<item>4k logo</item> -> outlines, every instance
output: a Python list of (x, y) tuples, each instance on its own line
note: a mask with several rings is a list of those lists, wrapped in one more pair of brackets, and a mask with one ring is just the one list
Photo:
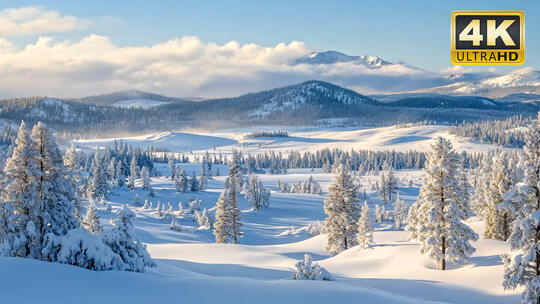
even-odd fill
[(524, 63), (524, 13), (521, 11), (454, 11), (451, 15), (451, 60), (454, 65), (515, 65)]

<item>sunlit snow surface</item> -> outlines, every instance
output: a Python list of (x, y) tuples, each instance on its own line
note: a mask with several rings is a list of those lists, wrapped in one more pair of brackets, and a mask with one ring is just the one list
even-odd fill
[[(269, 208), (258, 211), (251, 210), (247, 200), (240, 196), (244, 237), (240, 239), (240, 245), (211, 243), (215, 240), (210, 230), (198, 230), (196, 222), (189, 218), (179, 220), (183, 231), (169, 230), (171, 219), (159, 219), (153, 211), (132, 205), (136, 194), (156, 205), (170, 202), (177, 214), (178, 203), (201, 198), (203, 208), (212, 208), (223, 188), (224, 176), (218, 176), (210, 180), (208, 191), (182, 194), (175, 193), (167, 164), (155, 164), (163, 176), (152, 180), (156, 196), (150, 198), (137, 181), (137, 190), (115, 189), (110, 198), (114, 213), (108, 214), (105, 206), (98, 205), (98, 213), (105, 225), (124, 202), (138, 214), (135, 222), (137, 235), (146, 245), (159, 266), (143, 274), (113, 271), (95, 272), (65, 265), (13, 258), (0, 258), (0, 303), (435, 303), (518, 303), (520, 290), (504, 291), (502, 287), (503, 269), (500, 254), (509, 251), (506, 242), (481, 239), (473, 244), (477, 250), (469, 262), (461, 265), (451, 265), (447, 271), (439, 271), (422, 255), (417, 242), (408, 241), (405, 231), (394, 231), (391, 220), (376, 224), (374, 234), (376, 245), (364, 251), (354, 247), (332, 258), (325, 250), (326, 235), (311, 235), (301, 228), (325, 219), (323, 204), (332, 176), (317, 169), (292, 169), (281, 175), (259, 175), (264, 185), (272, 191)], [(251, 153), (280, 150), (312, 151), (323, 148), (390, 150), (406, 151), (410, 149), (428, 151), (431, 138), (440, 135), (449, 137), (459, 151), (486, 151), (494, 147), (447, 135), (445, 126), (416, 126), (405, 128), (390, 127), (370, 129), (288, 129), (290, 138), (244, 138), (251, 129), (223, 130), (204, 134), (172, 132), (125, 138), (125, 142), (142, 147), (146, 145), (169, 147), (170, 151), (201, 153), (215, 149), (227, 154), (234, 148)], [(291, 281), (293, 264), (307, 252), (334, 276), (335, 281)], [(422, 181), (422, 172), (418, 170), (397, 171), (400, 195), (409, 204), (414, 203)], [(306, 180), (311, 174), (321, 184), (323, 195), (277, 193), (277, 180), (290, 183)], [(360, 179), (368, 195), (368, 203), (372, 205), (379, 202), (376, 194), (370, 186), (378, 180), (378, 176), (367, 175)], [(78, 141), (80, 147), (110, 144), (113, 139)], [(189, 174), (200, 174), (200, 164), (181, 164), (182, 168)], [(473, 219), (468, 224), (481, 236), (483, 231), (483, 222)], [(222, 174), (226, 173), (227, 165), (214, 165), (213, 172), (218, 166)]]

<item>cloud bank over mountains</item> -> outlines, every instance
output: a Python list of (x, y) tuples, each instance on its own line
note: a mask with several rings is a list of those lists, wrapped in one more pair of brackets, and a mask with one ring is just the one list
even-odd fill
[(186, 36), (147, 46), (118, 46), (108, 37), (92, 34), (77, 41), (61, 41), (49, 36), (41, 36), (34, 42), (21, 47), (9, 40), (11, 35), (42, 34), (80, 29), (89, 26), (91, 21), (61, 14), (38, 7), (0, 10), (0, 73), (2, 77), (0, 84), (0, 96), (18, 96), (41, 95), (64, 97), (74, 97), (105, 93), (119, 90), (134, 89), (181, 97), (215, 97), (232, 96), (310, 80), (324, 80), (352, 89), (364, 94), (402, 92), (444, 86), (460, 81), (466, 81), (495, 75), (489, 72), (481, 74), (457, 70), (439, 72), (420, 69), (401, 63), (392, 63), (375, 56), (350, 56), (337, 52), (313, 52), (304, 42), (296, 41), (268, 46), (232, 41), (222, 44), (201, 41), (197, 36)]

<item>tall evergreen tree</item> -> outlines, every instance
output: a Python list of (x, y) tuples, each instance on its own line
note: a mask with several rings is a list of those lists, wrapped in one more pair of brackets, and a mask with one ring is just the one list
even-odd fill
[(358, 225), (357, 242), (362, 249), (369, 248), (373, 243), (373, 222), (370, 216), (370, 209), (366, 200), (361, 209), (361, 214), (358, 221)]
[(360, 205), (357, 196), (357, 190), (352, 177), (347, 169), (342, 164), (338, 169), (333, 181), (329, 188), (328, 195), (329, 199), (324, 201), (324, 210), (327, 215), (325, 222), (325, 229), (328, 239), (326, 248), (330, 253), (334, 255), (354, 246), (357, 244), (358, 220), (360, 213)]
[(216, 204), (216, 221), (214, 225), (214, 230), (213, 232), (215, 236), (216, 243), (228, 243), (231, 235), (229, 222), (231, 221), (229, 214), (229, 206), (228, 191), (226, 188), (221, 194)]
[(523, 181), (515, 185), (510, 192), (506, 194), (502, 207), (511, 212), (516, 218), (514, 229), (509, 239), (510, 247), (519, 253), (513, 255), (506, 255), (504, 259), (505, 269), (503, 285), (505, 289), (513, 289), (519, 286), (525, 286), (522, 296), (522, 303), (532, 304), (540, 302), (540, 178), (540, 129), (539, 122), (535, 122), (530, 126), (526, 136), (524, 150), (526, 156)]
[(241, 212), (238, 206), (238, 195), (240, 191), (241, 187), (242, 173), (241, 163), (242, 154), (236, 150), (233, 150), (232, 158), (229, 164), (228, 176), (225, 183), (226, 183), (228, 191), (229, 206), (229, 210), (231, 233), (233, 241), (235, 244), (239, 242), (239, 239), (242, 235), (240, 228), (242, 225), (240, 221), (241, 217)]
[(39, 222), (38, 216), (41, 207), (39, 203), (39, 199), (36, 195), (38, 185), (37, 181), (39, 177), (35, 164), (36, 152), (33, 144), (26, 129), (23, 120), (19, 128), (12, 155), (7, 161), (4, 170), (4, 175), (2, 191), (2, 213), (5, 219), (1, 228), (0, 226), (1, 254), (5, 256), (15, 256), (22, 257), (39, 258), (40, 254), (40, 245), (36, 227)]
[(488, 183), (489, 187), (487, 193), (485, 193), (486, 204), (485, 215), (485, 226), (484, 237), (488, 239), (493, 239), (506, 241), (510, 235), (511, 231), (511, 220), (509, 211), (500, 209), (499, 206), (504, 200), (503, 195), (509, 191), (511, 187), (511, 182), (509, 178), (509, 171), (506, 162), (506, 155), (500, 152), (499, 156), (495, 157), (492, 162), (491, 175)]
[(39, 122), (33, 128), (30, 137), (34, 144), (36, 153), (35, 165), (39, 173), (37, 192), (41, 207), (39, 214), (40, 221), (39, 226), (41, 230), (39, 233), (42, 244), (47, 233), (51, 233), (57, 236), (61, 236), (67, 234), (68, 230), (76, 228), (79, 226), (78, 220), (75, 215), (75, 203), (77, 199), (75, 193), (74, 185), (66, 179), (66, 175), (61, 154), (55, 139), (50, 130), (43, 123)]
[(451, 142), (439, 136), (432, 144), (432, 151), (428, 154), (426, 167), (424, 171), (424, 181), (420, 190), (420, 195), (411, 208), (409, 216), (407, 229), (410, 238), (416, 239), (421, 242), (421, 251), (426, 254), (444, 270), (446, 269), (446, 262), (459, 262), (467, 260), (475, 250), (470, 243), (478, 238), (477, 234), (462, 222), (467, 216), (460, 206), (461, 200), (456, 166), (458, 162), (457, 155), (453, 150)]

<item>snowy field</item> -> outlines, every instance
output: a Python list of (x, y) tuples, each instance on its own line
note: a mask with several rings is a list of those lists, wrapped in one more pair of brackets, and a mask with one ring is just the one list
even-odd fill
[[(506, 242), (480, 239), (472, 244), (477, 250), (466, 264), (451, 265), (447, 271), (437, 270), (420, 251), (419, 243), (407, 240), (405, 231), (396, 231), (391, 220), (375, 223), (374, 247), (362, 250), (355, 247), (332, 257), (325, 249), (326, 235), (309, 233), (307, 227), (325, 219), (323, 204), (333, 175), (307, 169), (292, 169), (281, 175), (260, 175), (264, 187), (271, 190), (270, 207), (257, 211), (252, 210), (244, 196), (239, 195), (243, 236), (238, 244), (215, 244), (212, 230), (201, 230), (191, 216), (178, 217), (178, 204), (200, 198), (203, 208), (211, 209), (223, 188), (224, 176), (217, 176), (209, 180), (208, 189), (203, 192), (176, 194), (167, 164), (155, 164), (162, 177), (151, 178), (155, 197), (149, 197), (148, 192), (141, 189), (139, 180), (135, 190), (114, 188), (109, 199), (114, 212), (126, 203), (136, 214), (135, 226), (138, 238), (147, 244), (149, 253), (159, 266), (144, 273), (134, 273), (113, 271), (95, 272), (71, 266), (26, 259), (0, 258), (0, 273), (11, 273), (10, 279), (1, 279), (0, 303), (19, 303), (24, 295), (24, 303), (352, 303), (519, 303), (521, 290), (503, 291), (503, 265), (499, 255), (509, 251)], [(226, 153), (236, 148), (249, 153), (277, 150), (311, 151), (326, 148), (410, 151), (427, 151), (432, 138), (441, 135), (450, 138), (458, 151), (486, 151), (495, 147), (448, 135), (444, 126), (417, 126), (397, 129), (393, 127), (355, 130), (330, 130), (288, 129), (290, 138), (245, 138), (250, 129), (226, 130), (205, 134), (175, 132), (125, 138), (124, 142), (142, 147), (149, 145), (167, 148), (171, 151), (202, 153), (215, 148)], [(293, 265), (307, 253), (333, 275), (334, 281), (291, 281)], [(414, 203), (422, 181), (422, 170), (403, 170), (396, 172), (400, 196), (409, 204)], [(307, 180), (310, 175), (322, 186), (323, 195), (278, 193), (278, 181), (292, 183)], [(380, 200), (370, 185), (378, 180), (378, 176), (361, 176), (361, 183), (373, 208)], [(154, 207), (158, 204), (172, 204), (173, 216), (164, 219), (157, 217)], [(110, 144), (113, 139), (79, 140), (76, 145), (90, 147)], [(106, 226), (113, 216), (104, 205), (98, 205), (98, 213)], [(134, 205), (135, 194), (154, 204), (152, 209)], [(482, 221), (471, 219), (468, 224), (481, 236), (484, 228)], [(201, 172), (201, 164), (181, 164), (188, 174)], [(181, 230), (170, 230), (170, 224), (173, 219), (181, 225)], [(227, 169), (225, 165), (218, 165), (223, 175)], [(392, 211), (389, 203), (385, 209)]]
[[(245, 128), (218, 130), (211, 133), (185, 132), (166, 132), (133, 137), (119, 137), (125, 142), (134, 146), (141, 147), (153, 146), (157, 148), (165, 148), (172, 152), (201, 152), (211, 151), (215, 148), (225, 153), (229, 153), (234, 149), (240, 150), (245, 153), (257, 153), (267, 151), (296, 151), (300, 152), (339, 148), (343, 150), (374, 150), (378, 151), (393, 150), (404, 152), (410, 150), (427, 152), (430, 148), (430, 143), (433, 138), (440, 136), (451, 139), (455, 149), (460, 152), (465, 151), (469, 152), (484, 151), (496, 149), (494, 145), (488, 145), (447, 133), (448, 127), (442, 126), (420, 126), (400, 127), (390, 126), (386, 127), (363, 129), (321, 128), (269, 127)], [(284, 130), (288, 132), (289, 137), (257, 138), (250, 138), (246, 137), (250, 132), (262, 130)], [(90, 147), (111, 145), (115, 138), (105, 138), (104, 139), (78, 140), (76, 145)]]

